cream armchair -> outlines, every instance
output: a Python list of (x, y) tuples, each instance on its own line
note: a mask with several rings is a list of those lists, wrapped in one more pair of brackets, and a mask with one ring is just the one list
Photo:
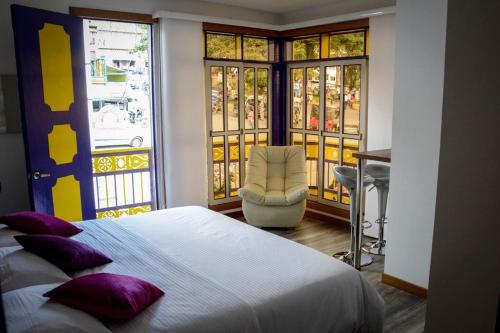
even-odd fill
[(260, 227), (295, 227), (302, 219), (305, 212), (308, 189), (306, 175), (305, 156), (303, 148), (299, 146), (293, 146), (289, 147), (281, 146), (263, 147), (255, 146), (250, 149), (245, 185), (237, 192), (243, 200), (242, 205), (243, 212), (247, 222), (252, 225)]

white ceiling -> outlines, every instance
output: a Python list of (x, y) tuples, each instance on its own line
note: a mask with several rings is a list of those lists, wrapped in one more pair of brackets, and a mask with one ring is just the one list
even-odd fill
[[(278, 14), (282, 14), (303, 9), (330, 4), (345, 2), (349, 2), (351, 0), (203, 0), (203, 1), (240, 7), (270, 12)], [(364, 0), (369, 4), (370, 0)]]
[(337, 9), (342, 12), (349, 11), (358, 11), (369, 10), (375, 8), (395, 5), (396, 0), (202, 0), (203, 2), (207, 2), (233, 6), (278, 14), (283, 15), (294, 13), (300, 15), (300, 11), (307, 12), (321, 11), (324, 9), (330, 11), (334, 11)]

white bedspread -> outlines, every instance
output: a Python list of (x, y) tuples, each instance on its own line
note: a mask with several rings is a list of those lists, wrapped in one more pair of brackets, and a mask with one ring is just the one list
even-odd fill
[[(308, 332), (382, 332), (384, 305), (382, 299), (371, 285), (353, 268), (317, 251), (200, 207), (182, 207), (122, 218), (117, 221), (83, 222), (79, 224), (85, 231), (73, 237), (107, 253), (115, 261), (101, 269), (93, 270), (132, 275), (150, 281), (165, 292), (165, 296), (134, 319), (124, 323), (107, 323), (113, 332), (205, 332), (271, 332), (275, 333)], [(79, 275), (87, 274), (93, 271), (83, 271)]]

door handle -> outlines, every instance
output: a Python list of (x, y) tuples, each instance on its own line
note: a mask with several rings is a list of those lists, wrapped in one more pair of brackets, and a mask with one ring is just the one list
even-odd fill
[(48, 173), (36, 171), (37, 172), (34, 172), (32, 177), (33, 177), (34, 180), (37, 180), (42, 178), (46, 178), (51, 176), (50, 173)]

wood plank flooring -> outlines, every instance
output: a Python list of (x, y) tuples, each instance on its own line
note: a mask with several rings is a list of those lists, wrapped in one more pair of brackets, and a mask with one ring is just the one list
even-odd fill
[[(361, 269), (361, 271), (368, 281), (374, 285), (385, 301), (386, 311), (384, 332), (393, 333), (418, 333), (424, 331), (426, 300), (387, 285), (381, 283), (381, 275), (383, 271), (384, 263), (384, 257), (374, 256), (374, 263)], [(315, 249), (329, 255), (348, 248), (349, 238), (349, 231), (343, 228), (328, 223), (315, 220), (306, 217), (296, 229), (263, 229), (275, 234), (297, 242)]]

